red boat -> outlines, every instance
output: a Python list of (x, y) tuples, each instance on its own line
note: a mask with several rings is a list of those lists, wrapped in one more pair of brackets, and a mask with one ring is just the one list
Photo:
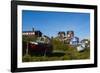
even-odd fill
[(28, 53), (32, 55), (33, 54), (42, 54), (40, 55), (48, 54), (52, 53), (52, 45), (44, 43), (31, 42), (28, 44), (28, 50), (29, 48)]
[(41, 36), (43, 37), (39, 37), (35, 40), (37, 41), (32, 42), (34, 41), (30, 41), (27, 45), (27, 42), (23, 41), (23, 55), (27, 54), (28, 52), (29, 55), (36, 54), (45, 55), (43, 54), (48, 54), (52, 53), (53, 49), (53, 47), (51, 43), (51, 39), (50, 38), (46, 36)]

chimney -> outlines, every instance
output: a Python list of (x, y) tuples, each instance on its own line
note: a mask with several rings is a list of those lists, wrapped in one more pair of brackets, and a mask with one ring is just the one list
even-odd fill
[(34, 26), (32, 29), (33, 33), (34, 31)]

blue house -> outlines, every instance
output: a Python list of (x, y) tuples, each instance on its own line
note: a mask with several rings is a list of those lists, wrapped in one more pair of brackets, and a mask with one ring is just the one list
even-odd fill
[(70, 42), (71, 45), (76, 46), (77, 46), (79, 42), (79, 38), (77, 37), (73, 37)]

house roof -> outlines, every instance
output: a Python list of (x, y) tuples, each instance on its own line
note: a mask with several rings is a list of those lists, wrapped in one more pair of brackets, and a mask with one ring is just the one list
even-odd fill
[(74, 31), (70, 30), (72, 31), (67, 31), (67, 34), (71, 33), (74, 34)]
[(73, 37), (71, 41), (78, 41), (80, 39), (77, 37)]
[(23, 33), (31, 33), (35, 31), (33, 31), (23, 31)]
[(65, 36), (65, 32), (63, 31), (57, 33), (60, 34), (64, 34)]
[(31, 33), (33, 32), (38, 33), (36, 32), (43, 33), (41, 31), (37, 30), (35, 31), (23, 31), (23, 33)]

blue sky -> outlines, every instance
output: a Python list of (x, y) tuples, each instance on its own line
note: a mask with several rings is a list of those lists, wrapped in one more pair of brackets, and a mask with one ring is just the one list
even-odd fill
[(32, 28), (33, 26), (35, 30), (39, 30), (45, 35), (50, 36), (48, 37), (54, 36), (54, 37), (58, 35), (56, 34), (60, 31), (68, 32), (66, 31), (70, 30), (73, 30), (75, 34), (75, 36), (79, 37), (81, 39), (85, 38), (89, 38), (90, 36), (90, 14), (88, 13), (79, 13), (71, 12), (73, 13), (69, 12), (58, 12), (42, 11), (35, 11), (23, 10), (22, 13), (22, 31), (27, 31), (32, 30)]

